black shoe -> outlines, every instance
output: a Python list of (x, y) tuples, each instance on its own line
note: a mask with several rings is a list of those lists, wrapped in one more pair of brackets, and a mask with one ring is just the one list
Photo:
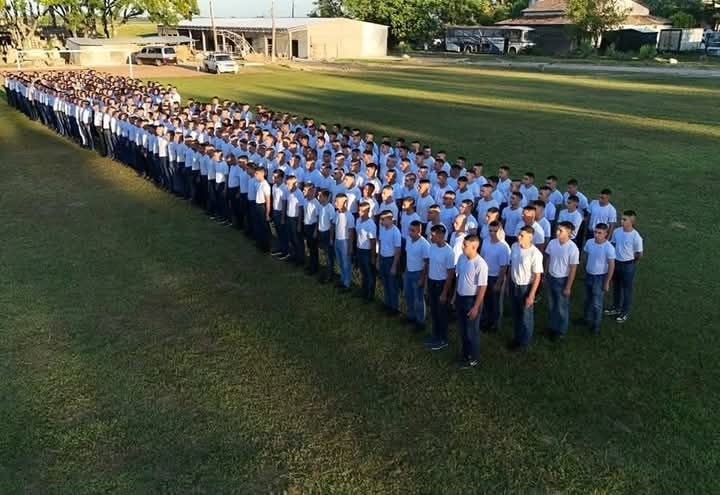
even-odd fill
[(465, 360), (467, 361), (463, 361), (460, 365), (460, 369), (466, 370), (468, 369), (472, 369), (478, 366), (479, 365), (479, 361), (475, 360)]

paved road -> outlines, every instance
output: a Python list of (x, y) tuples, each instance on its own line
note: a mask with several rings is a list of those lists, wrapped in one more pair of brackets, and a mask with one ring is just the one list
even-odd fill
[(662, 67), (619, 65), (604, 65), (543, 62), (502, 61), (480, 60), (465, 59), (462, 63), (464, 65), (472, 65), (526, 69), (571, 71), (588, 72), (604, 72), (650, 74), (693, 77), (710, 78), (720, 78), (720, 69), (705, 69), (669, 66), (667, 67)]

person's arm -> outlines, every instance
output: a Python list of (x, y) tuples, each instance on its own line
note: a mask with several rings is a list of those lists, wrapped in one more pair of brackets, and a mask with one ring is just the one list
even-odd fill
[(419, 288), (426, 287), (427, 285), (427, 281), (429, 262), (429, 258), (425, 258), (423, 264), (423, 268), (418, 282), (418, 286)]
[(563, 293), (566, 297), (570, 296), (576, 275), (578, 266), (577, 264), (571, 264), (569, 267), (569, 272), (565, 288), (563, 289)]
[(393, 261), (391, 269), (391, 274), (394, 275), (397, 273), (397, 270), (401, 252), (401, 247), (396, 247), (394, 251)]
[(504, 265), (500, 267), (500, 268), (496, 282), (493, 288), (493, 292), (500, 292), (504, 285), (506, 276), (508, 269), (508, 265)]
[(354, 247), (355, 229), (355, 228), (350, 227), (352, 228), (348, 228), (348, 237), (347, 241), (348, 249), (348, 255), (351, 256), (353, 252)]
[(271, 202), (271, 196), (272, 195), (269, 194), (265, 195), (265, 206), (266, 220), (268, 223), (271, 219), (271, 207), (272, 209)]
[(481, 308), (485, 295), (487, 287), (486, 285), (482, 285), (477, 287), (475, 299), (474, 303), (470, 310), (468, 311), (467, 315), (469, 319), (473, 319), (477, 318)]
[(542, 273), (533, 273), (533, 279), (531, 283), (531, 287), (528, 295), (526, 299), (525, 304), (526, 308), (530, 307), (534, 304), (535, 298), (536, 293), (542, 277)]
[(286, 223), (287, 209), (287, 201), (288, 200), (284, 199), (281, 202), (281, 221), (280, 223), (284, 225)]
[(450, 267), (447, 271), (447, 277), (443, 286), (442, 291), (440, 295), (440, 303), (444, 304), (448, 301), (448, 296), (451, 292), (453, 283), (455, 276), (455, 269)]
[(370, 262), (371, 266), (376, 264), (377, 260), (376, 253), (376, 248), (377, 240), (373, 238), (369, 240), (370, 244)]
[(612, 279), (614, 272), (615, 265), (615, 261), (614, 259), (610, 259), (609, 261), (608, 259), (608, 271), (605, 278), (603, 289), (606, 293), (609, 290), (610, 282)]

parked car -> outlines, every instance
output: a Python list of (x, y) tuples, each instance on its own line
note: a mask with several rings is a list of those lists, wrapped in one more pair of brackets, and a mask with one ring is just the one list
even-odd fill
[(220, 73), (238, 73), (239, 67), (237, 63), (229, 54), (221, 53), (210, 53), (203, 59), (203, 67), (207, 72)]
[(177, 64), (177, 56), (175, 48), (167, 46), (147, 46), (135, 54), (135, 61), (138, 65), (147, 64), (153, 64), (157, 66), (171, 64)]

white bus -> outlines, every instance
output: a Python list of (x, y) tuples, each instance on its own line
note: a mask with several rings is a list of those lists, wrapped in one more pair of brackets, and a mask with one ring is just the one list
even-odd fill
[(534, 29), (526, 27), (506, 26), (447, 26), (445, 40), (445, 50), (450, 52), (491, 54), (502, 55), (508, 54), (513, 55), (519, 54), (536, 45), (531, 41), (530, 34)]

